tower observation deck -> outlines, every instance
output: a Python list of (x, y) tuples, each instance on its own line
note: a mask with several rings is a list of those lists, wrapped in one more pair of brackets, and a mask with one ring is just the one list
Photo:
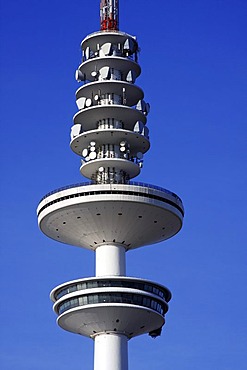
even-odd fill
[(143, 279), (126, 276), (125, 259), (126, 252), (143, 246), (160, 242), (172, 237), (181, 230), (184, 213), (182, 201), (176, 194), (160, 187), (133, 181), (143, 168), (143, 159), (150, 146), (147, 118), (150, 108), (149, 104), (145, 102), (143, 90), (135, 83), (142, 70), (138, 62), (139, 45), (135, 37), (123, 32), (119, 31), (118, 8), (118, 0), (100, 0), (100, 31), (88, 35), (81, 43), (82, 59), (75, 76), (80, 85), (76, 93), (76, 102), (78, 110), (73, 119), (70, 146), (73, 152), (79, 156), (81, 161), (80, 172), (89, 181), (82, 183), (63, 187), (47, 194), (40, 202), (37, 210), (39, 227), (44, 234), (56, 241), (95, 251), (96, 265), (95, 276), (67, 282), (53, 289), (51, 294), (58, 325), (65, 330), (94, 339), (94, 370), (128, 370), (128, 341), (135, 336), (147, 333), (154, 337), (161, 334), (171, 294), (167, 288), (157, 283)]

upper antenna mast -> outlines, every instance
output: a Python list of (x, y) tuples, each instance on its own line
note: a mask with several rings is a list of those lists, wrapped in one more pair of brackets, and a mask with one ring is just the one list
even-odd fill
[(119, 1), (117, 0), (101, 0), (100, 3), (100, 21), (101, 31), (106, 31), (111, 30), (118, 31), (119, 29)]

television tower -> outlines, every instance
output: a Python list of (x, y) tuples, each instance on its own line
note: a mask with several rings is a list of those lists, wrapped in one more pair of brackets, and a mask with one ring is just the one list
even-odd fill
[(136, 38), (119, 30), (118, 13), (118, 0), (100, 0), (100, 31), (88, 35), (81, 43), (82, 53), (82, 62), (76, 72), (76, 80), (82, 84), (76, 92), (76, 101), (78, 108), (71, 131), (71, 148), (81, 159), (80, 172), (89, 182), (66, 186), (49, 193), (40, 201), (37, 212), (39, 226), (42, 232), (56, 241), (88, 249), (95, 252), (96, 270), (94, 277), (82, 278), (64, 283), (53, 289), (51, 294), (58, 325), (65, 330), (94, 339), (94, 370), (128, 370), (128, 342), (131, 338), (147, 333), (152, 337), (160, 336), (171, 295), (167, 288), (155, 282), (144, 279), (126, 276), (125, 256), (127, 252), (146, 245), (161, 242), (175, 235), (182, 226), (184, 212), (181, 199), (175, 194), (158, 186), (130, 181), (139, 174), (143, 164), (143, 157), (150, 147), (147, 117), (150, 107), (144, 100), (144, 92), (134, 83), (142, 71), (138, 63), (138, 44)]

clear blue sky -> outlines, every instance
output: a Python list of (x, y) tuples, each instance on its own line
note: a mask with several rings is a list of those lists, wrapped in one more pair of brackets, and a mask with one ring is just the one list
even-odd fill
[[(177, 236), (166, 242), (127, 253), (127, 271), (129, 275), (151, 279), (169, 287), (173, 295), (162, 336), (154, 340), (146, 335), (129, 341), (129, 362), (131, 370), (245, 370), (247, 362), (247, 275), (246, 205), (247, 79), (247, 29), (247, 0), (168, 0), (146, 1), (120, 0), (120, 29), (137, 36), (141, 49), (140, 59), (142, 74), (136, 82), (144, 89), (146, 100), (152, 105), (148, 123), (151, 139), (151, 149), (146, 155), (142, 174), (136, 179), (164, 187), (177, 193), (183, 199), (186, 215), (183, 229)], [(80, 159), (69, 149), (69, 135), (73, 115), (76, 111), (74, 93), (78, 86), (73, 74), (80, 62), (80, 42), (86, 35), (99, 29), (99, 0), (41, 0), (1, 0), (1, 134), (1, 290), (1, 344), (0, 363), (3, 370), (41, 370), (93, 369), (93, 344), (91, 340), (65, 332), (56, 326), (49, 295), (51, 289), (62, 282), (76, 278), (94, 275), (94, 256), (89, 251), (56, 243), (46, 237), (37, 229), (36, 206), (43, 195), (60, 186), (84, 181), (79, 172)]]

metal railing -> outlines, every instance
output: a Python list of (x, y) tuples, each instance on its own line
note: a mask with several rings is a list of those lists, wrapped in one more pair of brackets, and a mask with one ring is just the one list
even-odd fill
[[(125, 184), (119, 184), (115, 183), (110, 185), (131, 185), (145, 187), (152, 189), (159, 190), (173, 196), (174, 197), (182, 203), (182, 200), (174, 193), (162, 187), (142, 182), (129, 181), (129, 183)], [(41, 202), (42, 201), (51, 195), (59, 192), (65, 190), (78, 187), (92, 185), (97, 185), (95, 186), (99, 185), (92, 181), (88, 182), (85, 182), (74, 184), (69, 185), (58, 188), (46, 194), (40, 201)]]

